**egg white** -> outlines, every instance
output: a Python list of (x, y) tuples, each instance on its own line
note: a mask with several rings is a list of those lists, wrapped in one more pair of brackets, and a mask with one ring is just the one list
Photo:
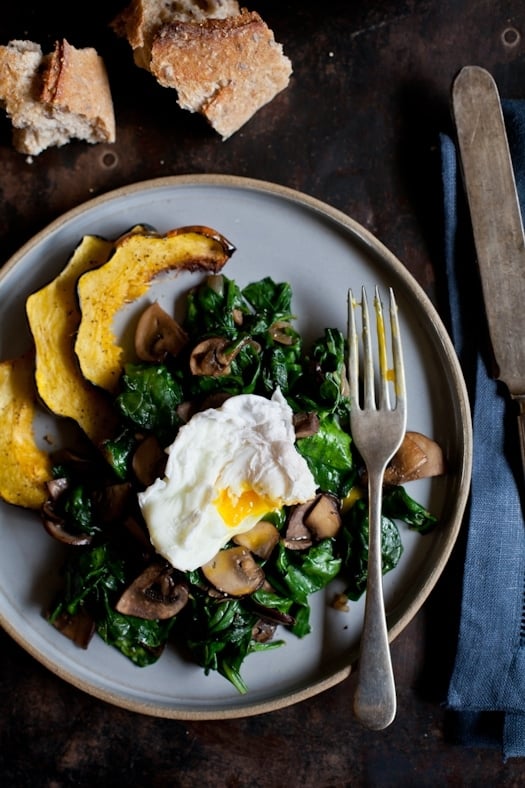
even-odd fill
[(168, 456), (164, 477), (158, 479), (137, 497), (149, 532), (151, 541), (157, 552), (181, 571), (193, 570), (207, 563), (236, 534), (250, 530), (266, 513), (280, 509), (284, 506), (307, 501), (315, 496), (316, 484), (306, 462), (296, 449), (292, 410), (278, 389), (271, 398), (248, 394), (231, 397), (219, 408), (212, 408), (196, 414), (179, 431), (174, 442), (167, 450)]

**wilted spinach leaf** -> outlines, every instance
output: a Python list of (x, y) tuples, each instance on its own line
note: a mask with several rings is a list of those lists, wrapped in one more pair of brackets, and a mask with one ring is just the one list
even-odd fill
[(122, 377), (122, 390), (116, 399), (116, 403), (122, 415), (128, 420), (141, 428), (155, 432), (161, 443), (166, 444), (172, 440), (180, 423), (176, 409), (183, 400), (182, 387), (164, 364), (141, 364), (127, 364)]

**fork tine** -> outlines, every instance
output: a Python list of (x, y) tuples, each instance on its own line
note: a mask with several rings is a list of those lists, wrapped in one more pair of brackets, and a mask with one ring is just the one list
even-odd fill
[(389, 382), (389, 377), (386, 342), (386, 337), (383, 307), (378, 286), (376, 286), (375, 291), (374, 304), (376, 316), (376, 327), (380, 378), (379, 387), (379, 407), (382, 408), (390, 409)]
[(392, 287), (390, 289), (390, 315), (394, 372), (394, 377), (396, 400), (396, 408), (402, 411), (406, 411), (406, 386), (403, 356), (401, 340), (398, 317), (398, 308)]
[(364, 394), (364, 408), (372, 410), (376, 408), (375, 401), (374, 367), (370, 329), (370, 322), (368, 304), (365, 288), (363, 286), (361, 295), (362, 313), (362, 331), (363, 353), (363, 372)]
[(351, 288), (348, 292), (348, 375), (352, 408), (359, 409), (359, 344), (358, 333), (356, 327), (355, 310), (356, 302), (354, 298)]

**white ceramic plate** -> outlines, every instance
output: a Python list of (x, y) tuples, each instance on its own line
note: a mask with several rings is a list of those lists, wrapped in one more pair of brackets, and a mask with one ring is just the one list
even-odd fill
[[(23, 352), (31, 342), (24, 310), (25, 297), (59, 273), (82, 236), (88, 233), (115, 238), (136, 223), (149, 223), (162, 232), (184, 225), (210, 225), (225, 235), (238, 248), (223, 272), (243, 285), (266, 276), (292, 283), (297, 326), (307, 339), (320, 335), (326, 326), (346, 330), (346, 293), (349, 286), (358, 294), (362, 286), (394, 287), (400, 311), (408, 387), (408, 427), (436, 438), (446, 451), (450, 471), (445, 478), (410, 483), (407, 491), (441, 518), (435, 533), (424, 537), (401, 528), (405, 552), (398, 567), (384, 578), (390, 637), (396, 637), (421, 607), (440, 575), (456, 539), (468, 493), (471, 458), (470, 416), (464, 383), (450, 340), (431, 302), (400, 262), (365, 229), (337, 210), (297, 192), (268, 183), (224, 176), (187, 176), (149, 181), (111, 192), (65, 214), (27, 243), (0, 271), (0, 359), (12, 358)], [(330, 605), (334, 588), (315, 594), (312, 605), (312, 633), (302, 640), (286, 635), (286, 645), (276, 651), (251, 655), (244, 663), (243, 676), (250, 689), (243, 697), (219, 674), (205, 676), (201, 668), (183, 661), (173, 649), (168, 649), (156, 665), (140, 669), (95, 636), (87, 651), (79, 649), (45, 622), (42, 613), (54, 590), (61, 553), (56, 543), (44, 532), (37, 515), (0, 502), (0, 621), (7, 632), (28, 652), (63, 679), (98, 698), (141, 713), (180, 719), (205, 719), (247, 716), (289, 705), (316, 694), (346, 678), (356, 657), (364, 602), (351, 604), (348, 612), (336, 612)], [(148, 296), (172, 306), (180, 289), (186, 290), (198, 273), (158, 278)], [(53, 423), (44, 423), (38, 429), (52, 432)]]

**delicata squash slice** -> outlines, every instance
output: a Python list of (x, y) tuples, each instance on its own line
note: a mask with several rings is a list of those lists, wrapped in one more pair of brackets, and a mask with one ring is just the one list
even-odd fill
[(35, 376), (38, 393), (43, 403), (55, 414), (75, 420), (92, 442), (97, 446), (106, 438), (110, 437), (116, 424), (116, 416), (106, 394), (87, 381), (82, 374), (74, 348), (76, 334), (81, 317), (76, 290), (78, 278), (87, 271), (97, 268), (108, 260), (115, 244), (98, 236), (86, 234), (77, 246), (63, 271), (46, 286), (29, 296), (26, 302), (26, 311), (36, 350), (36, 367)]
[(115, 392), (126, 359), (123, 348), (119, 347), (113, 329), (113, 325), (116, 315), (126, 304), (135, 300), (146, 293), (153, 279), (162, 272), (176, 269), (203, 270), (214, 273), (219, 272), (236, 249), (224, 236), (212, 229), (202, 226), (188, 226), (172, 230), (162, 236), (151, 229), (130, 232), (117, 240), (111, 257), (104, 265), (83, 274), (78, 280), (77, 291), (80, 305), (81, 317), (75, 345), (75, 351), (84, 377), (92, 383), (110, 392)]
[(26, 508), (37, 509), (43, 504), (47, 497), (46, 483), (51, 477), (51, 466), (48, 453), (40, 449), (36, 443), (33, 425), (36, 412), (37, 397), (34, 379), (35, 362), (33, 349), (19, 358), (0, 362), (0, 497), (7, 502)]

